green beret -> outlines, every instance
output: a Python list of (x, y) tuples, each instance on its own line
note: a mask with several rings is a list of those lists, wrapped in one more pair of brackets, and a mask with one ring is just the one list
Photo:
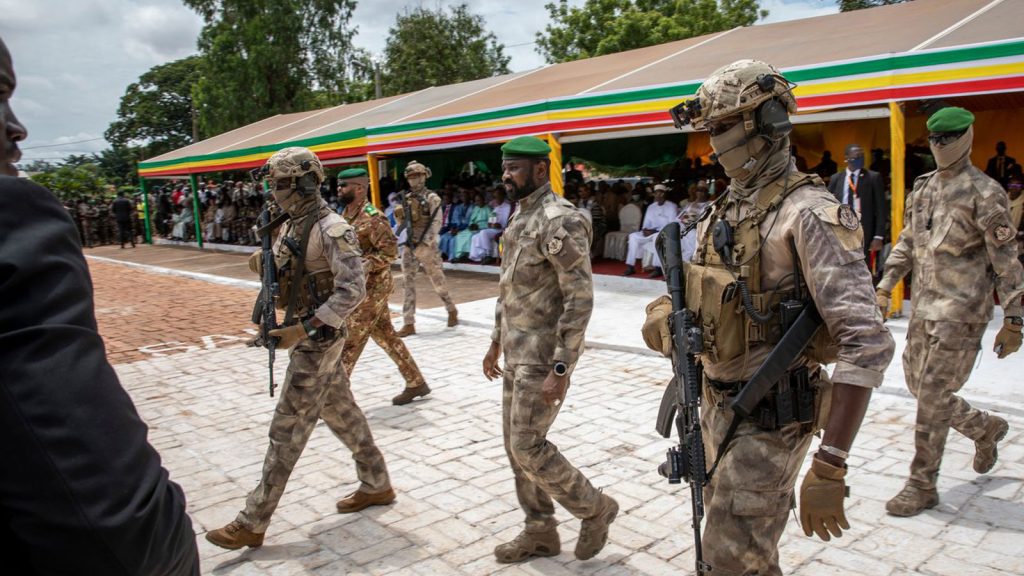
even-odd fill
[(969, 111), (960, 107), (946, 107), (936, 112), (930, 116), (927, 122), (927, 127), (929, 131), (937, 133), (946, 132), (959, 132), (965, 130), (972, 125), (975, 119), (974, 115)]
[(366, 177), (369, 175), (366, 170), (362, 168), (351, 168), (343, 171), (338, 175), (339, 179), (350, 179)]
[(507, 142), (501, 148), (504, 158), (519, 157), (546, 157), (551, 151), (550, 147), (545, 141), (533, 136), (521, 136)]

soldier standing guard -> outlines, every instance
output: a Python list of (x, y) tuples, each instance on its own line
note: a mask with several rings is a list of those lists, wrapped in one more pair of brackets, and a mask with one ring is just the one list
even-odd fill
[(80, 199), (77, 207), (83, 246), (89, 248), (93, 247), (95, 240), (95, 222), (97, 213), (90, 201), (86, 201), (86, 198)]
[(398, 336), (391, 322), (388, 300), (394, 288), (391, 266), (397, 256), (397, 240), (386, 217), (367, 200), (368, 177), (366, 170), (356, 168), (343, 171), (339, 175), (342, 201), (345, 205), (343, 216), (356, 230), (366, 275), (366, 298), (349, 317), (347, 323), (348, 336), (343, 354), (346, 373), (351, 374), (370, 336), (395, 363), (406, 382), (406, 389), (392, 400), (394, 406), (407, 404), (415, 398), (428, 395), (430, 390), (404, 342)]
[[(817, 176), (798, 173), (790, 153), (790, 114), (797, 112), (790, 84), (774, 67), (759, 61), (741, 60), (715, 71), (698, 89), (696, 97), (672, 109), (678, 124), (709, 131), (711, 144), (732, 183), (697, 229), (698, 246), (691, 262), (685, 263), (686, 308), (695, 314), (696, 324), (703, 327), (701, 427), (709, 468), (716, 459), (733, 416), (728, 407), (732, 398), (763, 364), (788, 328), (782, 325), (782, 305), (815, 306), (824, 322), (810, 346), (793, 361), (749, 419), (741, 420), (718, 468), (704, 489), (707, 525), (701, 549), (713, 575), (780, 575), (778, 544), (794, 499), (794, 486), (814, 433), (824, 427), (824, 435), (800, 489), (800, 514), (803, 532), (827, 541), (849, 527), (843, 508), (847, 456), (866, 411), (873, 388), (880, 386), (895, 345), (875, 304), (870, 274), (864, 261), (861, 229), (853, 209), (839, 203)], [(667, 355), (671, 349), (667, 319), (672, 305), (664, 296), (650, 305), (643, 333), (648, 346)], [(831, 383), (822, 365), (835, 362)]]
[(903, 360), (907, 387), (918, 401), (915, 435), (915, 455), (910, 466), (910, 476), (903, 490), (885, 505), (889, 515), (912, 516), (938, 504), (936, 481), (950, 426), (975, 442), (974, 470), (979, 473), (989, 472), (997, 460), (997, 443), (1008, 434), (1008, 421), (975, 409), (956, 393), (967, 381), (981, 348), (981, 339), (994, 311), (993, 288), (997, 291), (1004, 311), (1004, 325), (996, 337), (995, 351), (1000, 359), (1020, 349), (1022, 339), (1021, 298), (1024, 293), (1024, 273), (1017, 259), (1016, 230), (1011, 220), (1008, 199), (1000, 185), (970, 163), (974, 115), (962, 108), (948, 107), (933, 114), (928, 120), (929, 142), (938, 169), (917, 178), (905, 208), (905, 226), (886, 264), (885, 273), (877, 289), (878, 305), (886, 313), (893, 288), (908, 272), (913, 271), (912, 311)]
[[(426, 188), (426, 182), (432, 173), (427, 167), (413, 160), (407, 166), (404, 173), (410, 187), (406, 199), (397, 206), (394, 213), (397, 221), (405, 227), (407, 240), (403, 250), (401, 264), (405, 295), (403, 310), (404, 325), (397, 335), (404, 337), (415, 334), (416, 289), (415, 281), (418, 270), (421, 265), (438, 295), (443, 302), (448, 313), (447, 326), (452, 327), (457, 326), (457, 310), (448, 292), (438, 245), (438, 236), (441, 225), (441, 199), (436, 193)], [(406, 206), (411, 214), (405, 214)]]
[[(483, 362), (483, 373), (489, 380), (503, 375), (503, 432), (505, 448), (513, 470), (518, 500), (526, 515), (526, 528), (513, 541), (497, 546), (494, 552), (498, 563), (518, 562), (533, 556), (555, 556), (561, 551), (552, 498), (583, 522), (574, 555), (582, 561), (593, 557), (606, 545), (609, 526), (619, 511), (617, 501), (601, 492), (546, 439), (568, 389), (570, 375), (583, 351), (585, 332), (593, 307), (592, 275), (589, 255), (591, 232), (589, 221), (569, 202), (553, 193), (549, 180), (549, 145), (534, 137), (519, 137), (503, 145), (503, 181), (511, 200), (519, 200), (519, 207), (504, 233), (506, 256), (502, 262), (492, 342)], [(501, 354), (505, 359), (504, 371), (497, 364)]]
[[(351, 450), (361, 484), (357, 491), (337, 503), (338, 513), (356, 512), (368, 506), (390, 504), (395, 497), (381, 452), (375, 445), (366, 418), (355, 402), (341, 358), (344, 345), (346, 319), (365, 296), (365, 285), (356, 232), (341, 216), (330, 210), (318, 193), (324, 174), (319, 159), (307, 148), (289, 147), (272, 155), (264, 168), (275, 201), (290, 217), (273, 247), (281, 286), (278, 309), (286, 308), (285, 325), (269, 333), (278, 340), (277, 349), (290, 349), (286, 379), (270, 427), (270, 441), (259, 485), (248, 495), (244, 509), (229, 525), (206, 533), (207, 541), (226, 549), (260, 546), (289, 477), (319, 418)], [(262, 272), (258, 251), (250, 261), (250, 268), (257, 273)]]

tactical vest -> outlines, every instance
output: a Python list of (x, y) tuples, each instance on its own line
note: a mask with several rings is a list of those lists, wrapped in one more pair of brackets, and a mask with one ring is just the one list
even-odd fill
[(422, 195), (411, 193), (409, 195), (409, 206), (411, 213), (408, 217), (410, 218), (412, 234), (412, 238), (418, 241), (429, 224), (430, 220), (431, 211), (429, 203), (430, 190), (425, 190)]
[[(778, 209), (792, 191), (807, 185), (824, 186), (817, 175), (794, 173), (788, 179), (782, 178), (761, 189), (754, 205), (741, 221), (728, 221), (733, 230), (733, 265), (727, 266), (714, 247), (713, 232), (717, 222), (737, 205), (737, 200), (727, 195), (718, 201), (691, 262), (684, 263), (687, 308), (695, 313), (703, 329), (704, 356), (712, 363), (726, 362), (747, 354), (752, 347), (760, 345), (774, 346), (782, 338), (784, 328), (779, 303), (794, 296), (792, 291), (775, 290), (761, 285), (761, 248), (760, 225)], [(816, 334), (805, 353), (812, 360), (822, 363), (835, 362), (838, 349), (824, 325)], [(766, 320), (762, 323), (755, 320), (743, 302), (748, 293), (752, 312)], [(802, 275), (793, 282), (802, 282)]]
[(319, 214), (315, 217), (311, 217), (300, 227), (290, 226), (284, 233), (289, 241), (282, 239), (281, 247), (276, 256), (278, 271), (279, 295), (274, 307), (287, 313), (283, 324), (290, 324), (293, 317), (301, 319), (314, 313), (317, 307), (327, 301), (334, 289), (334, 276), (327, 261), (309, 260), (306, 253), (309, 247), (312, 228), (323, 214)]

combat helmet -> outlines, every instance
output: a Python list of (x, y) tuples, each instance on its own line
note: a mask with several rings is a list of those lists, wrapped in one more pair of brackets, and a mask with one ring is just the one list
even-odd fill
[(409, 163), (405, 169), (404, 174), (406, 178), (417, 173), (421, 173), (425, 175), (425, 177), (429, 179), (432, 175), (431, 170), (426, 166), (414, 160)]
[[(696, 130), (707, 130), (707, 124), (741, 114), (748, 134), (757, 131), (769, 137), (775, 136), (771, 133), (780, 129), (789, 130), (788, 115), (797, 112), (796, 100), (792, 92), (793, 85), (773, 66), (758, 60), (744, 59), (722, 67), (711, 74), (700, 86), (694, 98), (687, 100), (672, 108), (670, 112), (677, 128), (690, 125)], [(767, 102), (779, 102), (769, 111), (761, 106)], [(779, 125), (778, 119), (783, 117), (785, 126)]]
[(315, 174), (316, 181), (315, 185), (318, 185), (324, 181), (325, 177), (322, 165), (318, 157), (310, 149), (303, 147), (288, 147), (278, 151), (269, 158), (263, 169), (265, 176), (270, 179), (300, 178), (308, 174)]

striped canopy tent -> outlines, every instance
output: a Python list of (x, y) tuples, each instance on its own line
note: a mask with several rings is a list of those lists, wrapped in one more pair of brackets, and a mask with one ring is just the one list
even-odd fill
[[(971, 108), (985, 125), (998, 127), (998, 131), (976, 130), (975, 162), (982, 162), (997, 140), (1006, 140), (1014, 151), (1014, 138), (1024, 150), (1024, 40), (1019, 26), (1024, 0), (926, 0), (812, 18), (740, 28), (636, 50), (332, 108), (275, 116), (139, 163), (141, 178), (190, 177), (206, 172), (246, 169), (260, 165), (277, 149), (297, 145), (312, 148), (327, 165), (366, 163), (370, 171), (373, 202), (380, 204), (378, 178), (381, 161), (410, 153), (496, 144), (523, 134), (540, 135), (552, 144), (552, 163), (562, 166), (561, 145), (592, 140), (607, 140), (675, 133), (667, 109), (694, 94), (701, 81), (720, 66), (742, 58), (762, 59), (780, 68), (795, 87), (800, 112), (794, 119), (794, 141), (809, 161), (826, 149), (841, 151), (848, 141), (891, 150), (894, 237), (900, 231), (903, 209), (903, 166), (905, 143), (924, 139), (924, 116), (917, 111), (916, 101), (939, 99)], [(693, 134), (688, 143), (686, 154), (700, 156), (711, 152), (704, 134)]]

